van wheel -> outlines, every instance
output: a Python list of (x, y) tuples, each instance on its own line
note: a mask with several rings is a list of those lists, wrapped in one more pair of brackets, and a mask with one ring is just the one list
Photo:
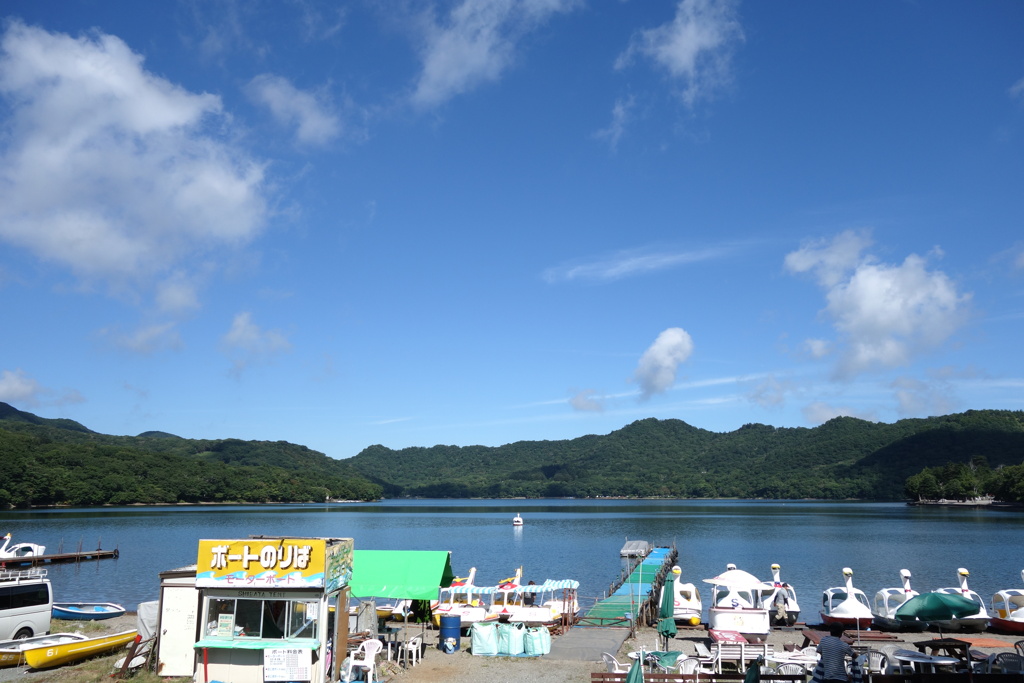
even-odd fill
[(33, 631), (29, 628), (26, 627), (21, 629), (15, 634), (14, 639), (19, 640), (26, 639), (32, 637)]

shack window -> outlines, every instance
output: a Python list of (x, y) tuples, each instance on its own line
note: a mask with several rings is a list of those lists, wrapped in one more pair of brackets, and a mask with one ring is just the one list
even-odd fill
[(210, 597), (207, 607), (207, 636), (230, 638), (282, 639), (291, 638), (318, 638), (317, 617), (319, 601), (289, 600), (268, 600), (221, 598)]

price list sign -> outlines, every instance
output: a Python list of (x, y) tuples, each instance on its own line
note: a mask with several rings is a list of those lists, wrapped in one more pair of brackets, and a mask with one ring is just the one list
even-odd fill
[(298, 682), (311, 680), (312, 651), (304, 648), (279, 648), (264, 650), (264, 679), (265, 683), (276, 682)]

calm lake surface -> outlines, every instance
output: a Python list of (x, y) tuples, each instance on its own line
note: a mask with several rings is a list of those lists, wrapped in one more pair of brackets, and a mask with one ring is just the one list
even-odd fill
[[(854, 585), (872, 597), (879, 588), (900, 585), (898, 570), (909, 568), (918, 591), (957, 585), (957, 567), (970, 570), (970, 586), (988, 602), (996, 590), (1022, 586), (1024, 511), (910, 507), (900, 503), (849, 503), (794, 501), (708, 501), (560, 500), (426, 500), (346, 504), (119, 508), (18, 511), (0, 512), (0, 536), (11, 531), (14, 541), (44, 544), (49, 552), (119, 547), (120, 559), (48, 567), (56, 600), (118, 602), (133, 610), (139, 602), (158, 599), (159, 572), (194, 564), (198, 539), (239, 538), (256, 535), (352, 537), (357, 549), (451, 550), (453, 570), (463, 576), (475, 565), (478, 585), (494, 585), (523, 566), (525, 580), (576, 578), (581, 582), (580, 603), (585, 609), (605, 593), (624, 567), (618, 553), (626, 540), (646, 540), (655, 545), (677, 545), (683, 580), (698, 583), (706, 600), (709, 592), (701, 580), (717, 575), (731, 562), (763, 579), (771, 579), (770, 564), (782, 565), (782, 578), (796, 588), (804, 619), (814, 619), (823, 589), (842, 584), (842, 567), (854, 569)], [(518, 512), (526, 524), (515, 529), (510, 522)]]

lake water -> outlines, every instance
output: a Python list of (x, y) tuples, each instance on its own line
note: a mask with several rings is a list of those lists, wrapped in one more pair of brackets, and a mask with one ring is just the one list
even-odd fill
[[(900, 585), (898, 570), (909, 568), (918, 591), (957, 585), (957, 567), (970, 569), (970, 586), (988, 602), (995, 590), (1022, 586), (1024, 511), (910, 507), (899, 503), (848, 503), (796, 501), (710, 501), (560, 500), (427, 500), (345, 504), (118, 508), (11, 511), (0, 513), (0, 536), (11, 531), (14, 541), (46, 544), (48, 553), (86, 548), (119, 548), (120, 559), (48, 566), (56, 600), (118, 602), (129, 608), (158, 597), (159, 572), (195, 563), (198, 539), (238, 538), (259, 535), (352, 537), (357, 549), (451, 550), (454, 573), (464, 576), (475, 565), (478, 585), (494, 585), (523, 566), (525, 581), (570, 578), (580, 580), (581, 606), (589, 607), (623, 571), (619, 551), (626, 540), (645, 540), (657, 545), (677, 545), (683, 580), (700, 584), (705, 600), (710, 593), (700, 580), (719, 574), (730, 562), (762, 579), (770, 579), (771, 563), (782, 565), (782, 579), (795, 586), (805, 620), (814, 618), (823, 589), (842, 584), (842, 567), (854, 569), (854, 585), (872, 597), (879, 588)], [(519, 512), (526, 525), (513, 528), (511, 521)]]

